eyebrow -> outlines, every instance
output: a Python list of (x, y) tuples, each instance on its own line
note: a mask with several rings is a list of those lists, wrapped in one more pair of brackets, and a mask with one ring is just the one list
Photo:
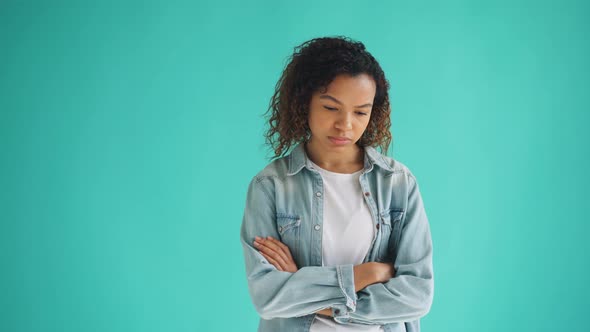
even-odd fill
[[(318, 98), (323, 99), (328, 99), (333, 101), (341, 105), (343, 104), (340, 101), (333, 97), (329, 95), (322, 95)], [(355, 107), (357, 108), (361, 108), (368, 107), (372, 106), (372, 103), (368, 103), (361, 105)]]

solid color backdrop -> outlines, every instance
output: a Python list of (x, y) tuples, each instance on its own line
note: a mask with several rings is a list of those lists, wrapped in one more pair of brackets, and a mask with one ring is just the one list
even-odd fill
[(362, 41), (381, 63), (391, 84), (393, 145), (388, 154), (406, 164), (418, 178), (431, 226), (434, 246), (435, 296), (431, 311), (422, 321), (423, 331), (581, 331), (586, 329), (590, 251), (588, 210), (590, 121), (589, 6), (587, 1), (252, 1), (168, 1), (1, 1), (0, 6), (0, 331), (73, 331), (255, 331), (259, 320), (248, 295), (239, 233), (247, 186), (252, 177), (268, 163), (268, 151), (263, 147), (264, 113), (288, 56), (301, 42), (318, 36), (343, 35)]

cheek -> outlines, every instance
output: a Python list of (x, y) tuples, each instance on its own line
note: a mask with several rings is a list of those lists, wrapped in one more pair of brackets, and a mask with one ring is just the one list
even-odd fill
[(316, 116), (310, 116), (308, 120), (308, 128), (309, 126), (311, 133), (316, 132), (321, 128), (322, 124), (322, 120)]
[(358, 126), (363, 128), (367, 127), (370, 121), (370, 118), (368, 116), (364, 116), (357, 119), (357, 124)]
[(311, 114), (308, 117), (308, 122), (307, 120), (308, 127), (313, 128), (314, 128), (317, 122), (317, 120), (315, 116)]
[(369, 122), (368, 120), (362, 120), (358, 122), (357, 123), (357, 127), (358, 131), (362, 134), (367, 129)]
[(314, 113), (316, 114), (311, 114), (309, 118), (308, 119), (308, 125), (312, 128), (317, 128), (315, 129), (323, 128), (329, 125), (330, 119), (326, 115), (322, 114)]

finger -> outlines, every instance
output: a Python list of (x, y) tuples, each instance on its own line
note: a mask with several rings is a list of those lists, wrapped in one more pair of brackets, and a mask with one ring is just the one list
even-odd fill
[(261, 238), (256, 237), (256, 239), (253, 243), (254, 247), (263, 255), (266, 257), (270, 257), (273, 258), (273, 261), (277, 261), (273, 257), (277, 255), (269, 251), (269, 248), (265, 247)]
[(275, 261), (279, 263), (284, 270), (285, 270), (288, 265), (279, 253), (273, 248), (269, 246), (269, 241), (261, 241), (259, 246), (258, 249), (274, 259)]
[(285, 245), (280, 241), (275, 239), (270, 236), (269, 236), (267, 241), (269, 241), (273, 244), (277, 246), (282, 253), (282, 257), (284, 261), (284, 262), (283, 266), (285, 271), (290, 272), (295, 272), (297, 269), (295, 262), (290, 253), (289, 247)]
[(287, 261), (294, 261), (294, 260), (290, 252), (290, 248), (280, 241), (271, 237), (269, 237), (269, 241), (270, 241), (280, 248), (283, 254), (283, 258)]
[(287, 270), (284, 265), (283, 265), (275, 258), (261, 251), (260, 253), (274, 266), (275, 266), (277, 270), (282, 271), (287, 271)]
[(274, 266), (279, 270), (282, 271), (284, 271), (278, 262), (271, 257), (267, 255), (263, 252), (260, 252), (262, 255), (264, 257)]
[(271, 254), (276, 259), (280, 259), (284, 260), (288, 257), (282, 252), (282, 249), (271, 241), (267, 239), (263, 239), (259, 241), (258, 241), (261, 245), (262, 246), (267, 248), (267, 254)]
[(280, 241), (269, 236), (268, 238), (282, 248), (284, 253), (292, 260), (294, 260), (293, 259), (291, 255), (289, 247), (285, 245), (285, 244)]
[(269, 264), (273, 265), (277, 270), (281, 270), (281, 268), (279, 264), (273, 259), (269, 256), (265, 254), (262, 252), (259, 253), (267, 260)]
[(264, 241), (265, 245), (266, 245), (270, 247), (275, 251), (282, 257), (284, 261), (288, 261), (289, 259), (289, 258), (280, 246), (270, 239), (266, 239), (268, 240)]

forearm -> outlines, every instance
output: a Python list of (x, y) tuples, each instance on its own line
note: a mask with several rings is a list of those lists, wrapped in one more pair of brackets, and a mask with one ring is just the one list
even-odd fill
[(357, 265), (353, 267), (354, 277), (355, 292), (357, 293), (366, 287), (380, 281), (377, 277), (376, 268), (375, 264), (369, 263), (365, 263), (363, 264)]
[(315, 313), (322, 315), (328, 316), (332, 316), (332, 312), (331, 308), (327, 308), (323, 309)]
[[(434, 277), (432, 259), (433, 249), (429, 224), (415, 179), (412, 176), (408, 197), (407, 211), (403, 226), (397, 253), (395, 260), (397, 268), (395, 272), (396, 277), (381, 284), (370, 285), (357, 294), (356, 310), (349, 313), (348, 317), (343, 318), (342, 322), (382, 325), (390, 323), (415, 321), (428, 313), (432, 304), (434, 292)], [(338, 322), (338, 317), (333, 318)]]
[(244, 242), (245, 247), (247, 272), (249, 290), (256, 310), (263, 319), (286, 318), (308, 315), (335, 304), (339, 304), (353, 310), (356, 297), (353, 280), (354, 274), (353, 265), (344, 265), (332, 267), (309, 266), (303, 267), (294, 273), (285, 272), (276, 270), (274, 266), (262, 262), (260, 254), (255, 255)]
[[(361, 264), (353, 267), (354, 274), (354, 278), (355, 292), (358, 292), (368, 286), (372, 284), (377, 282), (376, 276), (373, 272), (373, 268), (367, 264)], [(333, 316), (331, 308), (325, 308), (315, 313), (327, 316)]]
[(413, 321), (422, 317), (428, 313), (432, 304), (434, 287), (432, 276), (428, 277), (419, 277), (408, 275), (401, 275), (391, 279), (388, 283), (378, 283), (367, 287), (356, 295), (358, 296), (356, 310), (349, 313), (349, 318), (348, 322), (373, 325), (371, 324), (382, 325), (392, 323)]

